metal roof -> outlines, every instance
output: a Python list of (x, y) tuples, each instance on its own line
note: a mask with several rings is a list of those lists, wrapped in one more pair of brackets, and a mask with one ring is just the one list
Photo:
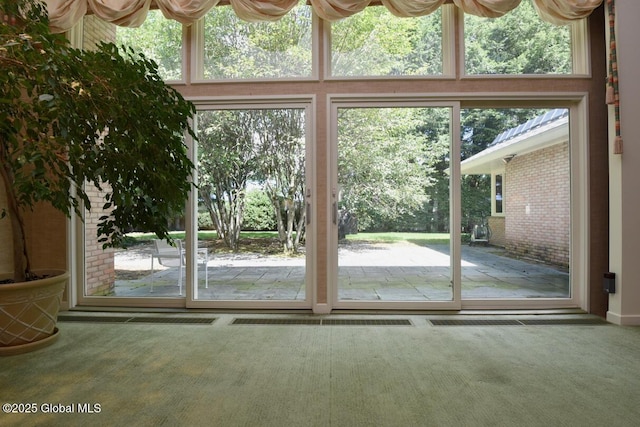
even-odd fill
[(548, 110), (547, 112), (513, 128), (507, 130), (498, 135), (489, 145), (489, 147), (496, 145), (520, 135), (524, 134), (545, 125), (558, 120), (564, 117), (568, 116), (569, 110), (564, 108)]

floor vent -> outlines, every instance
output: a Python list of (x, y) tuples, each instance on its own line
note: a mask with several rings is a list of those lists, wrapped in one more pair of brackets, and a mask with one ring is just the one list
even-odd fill
[(189, 317), (168, 317), (162, 316), (158, 317), (142, 316), (76, 316), (58, 315), (58, 321), (63, 322), (74, 322), (97, 323), (145, 323), (168, 324), (212, 324), (217, 318)]
[(516, 326), (571, 325), (605, 325), (609, 323), (599, 318), (565, 318), (559, 319), (549, 318), (547, 319), (460, 319), (430, 319), (429, 322), (434, 326)]
[(412, 326), (411, 320), (405, 319), (323, 319), (322, 322), (323, 325), (351, 325), (382, 326)]
[(518, 320), (498, 319), (430, 319), (431, 324), (435, 326), (506, 326), (523, 325)]
[(608, 323), (604, 319), (598, 318), (568, 318), (564, 319), (525, 319), (520, 321), (525, 325), (607, 325)]
[(411, 320), (405, 319), (308, 319), (286, 318), (235, 318), (231, 324), (234, 325), (320, 325), (329, 326), (333, 325), (348, 326), (412, 326)]
[(284, 318), (235, 318), (232, 323), (234, 325), (321, 325), (321, 319), (306, 319)]

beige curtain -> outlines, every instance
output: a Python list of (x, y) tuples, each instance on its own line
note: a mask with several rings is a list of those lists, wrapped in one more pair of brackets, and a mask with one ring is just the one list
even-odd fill
[(47, 6), (50, 19), (50, 27), (53, 32), (57, 33), (66, 31), (75, 25), (87, 12), (87, 4), (86, 0), (47, 0)]
[(534, 4), (539, 14), (543, 20), (557, 25), (561, 25), (569, 23), (574, 20), (578, 20), (589, 16), (593, 10), (601, 4), (603, 0), (534, 0)]
[(139, 27), (144, 21), (151, 5), (151, 0), (87, 0), (88, 6), (95, 14), (103, 20), (120, 26), (133, 27)]
[(333, 21), (345, 18), (361, 11), (371, 3), (371, 0), (312, 0), (311, 3), (317, 15), (324, 20)]
[(210, 9), (218, 4), (221, 0), (155, 0), (155, 2), (166, 18), (175, 20), (185, 25), (190, 25), (192, 24), (204, 16)]
[(299, 0), (233, 0), (231, 5), (238, 17), (243, 20), (251, 22), (264, 21), (273, 21), (278, 20), (298, 4)]
[(502, 16), (519, 5), (521, 0), (454, 0), (455, 5), (461, 9), (465, 13), (477, 16), (493, 18)]
[[(139, 26), (145, 19), (152, 2), (160, 9), (166, 18), (174, 19), (188, 26), (199, 19), (221, 0), (45, 0), (48, 6), (52, 30), (56, 32), (63, 32), (74, 26), (87, 12), (91, 11), (104, 20), (118, 25), (134, 27)], [(533, 0), (542, 19), (557, 24), (563, 24), (588, 16), (604, 0)], [(249, 21), (266, 21), (279, 19), (298, 4), (298, 0), (230, 0), (230, 4), (241, 19)], [(333, 21), (345, 18), (361, 11), (370, 4), (372, 0), (310, 0), (311, 5), (318, 16), (326, 20)], [(518, 6), (521, 0), (452, 0), (465, 13), (485, 17), (499, 17)], [(382, 4), (394, 15), (403, 17), (420, 16), (430, 14), (443, 4), (446, 0), (382, 0)]]
[(395, 16), (404, 17), (414, 17), (427, 15), (437, 10), (446, 0), (382, 0), (383, 5)]

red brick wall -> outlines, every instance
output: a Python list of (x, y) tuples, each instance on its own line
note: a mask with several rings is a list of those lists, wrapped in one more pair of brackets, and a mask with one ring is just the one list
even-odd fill
[(569, 266), (570, 218), (570, 177), (569, 148), (568, 143), (562, 143), (528, 154), (515, 157), (506, 167), (506, 208), (505, 227), (506, 249), (518, 255), (539, 260), (558, 265)]
[[(97, 233), (98, 218), (106, 213), (102, 208), (104, 202), (103, 195), (94, 187), (87, 186), (92, 208), (90, 212), (86, 212), (84, 224), (85, 228), (85, 295), (107, 295), (113, 290), (115, 279), (114, 251), (112, 249), (102, 250), (102, 244), (98, 242)], [(85, 16), (83, 23), (83, 49), (93, 49), (101, 41), (115, 41), (115, 26), (101, 20), (94, 16)]]

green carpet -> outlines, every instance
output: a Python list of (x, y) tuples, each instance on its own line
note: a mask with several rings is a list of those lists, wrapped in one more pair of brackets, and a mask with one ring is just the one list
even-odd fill
[[(28, 414), (0, 413), (1, 426), (338, 426), (636, 426), (640, 420), (640, 329), (603, 324), (433, 326), (428, 315), (390, 316), (411, 321), (411, 326), (384, 325), (298, 324), (232, 324), (234, 319), (252, 315), (213, 314), (217, 319), (211, 324), (60, 322), (60, 339), (52, 346), (30, 354), (0, 358), (0, 402), (28, 404), (38, 412)], [(43, 413), (61, 407), (76, 411), (69, 414)], [(351, 316), (357, 318), (381, 319), (385, 316)], [(99, 405), (99, 413), (78, 413), (95, 408)], [(329, 316), (331, 320), (349, 316)]]

